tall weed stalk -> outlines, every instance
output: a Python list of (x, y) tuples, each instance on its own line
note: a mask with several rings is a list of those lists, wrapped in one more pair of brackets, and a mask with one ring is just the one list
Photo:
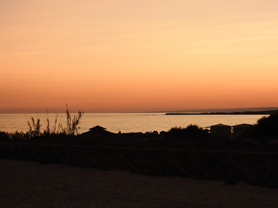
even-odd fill
[[(29, 129), (29, 131), (25, 133), (28, 139), (29, 139), (33, 137), (42, 136), (46, 136), (62, 134), (67, 135), (78, 135), (78, 131), (81, 118), (84, 113), (84, 112), (79, 111), (77, 116), (72, 117), (69, 111), (67, 105), (66, 113), (67, 117), (66, 124), (66, 128), (65, 126), (64, 128), (62, 123), (58, 123), (58, 119), (59, 115), (58, 113), (55, 119), (53, 129), (51, 129), (50, 125), (50, 121), (48, 117), (47, 116), (46, 124), (46, 128), (42, 133), (41, 128), (41, 123), (40, 119), (34, 119), (34, 117), (31, 117), (31, 121), (27, 122)], [(48, 115), (48, 110), (47, 113)]]
[(38, 119), (35, 121), (34, 117), (31, 117), (31, 122), (28, 121), (27, 123), (29, 127), (29, 132), (27, 132), (31, 137), (40, 136), (42, 134), (41, 131), (41, 126), (40, 119)]
[(66, 134), (69, 135), (77, 135), (78, 133), (78, 129), (81, 128), (77, 126), (80, 124), (80, 120), (82, 116), (85, 113), (80, 111), (79, 111), (77, 116), (74, 116), (73, 119), (72, 119), (68, 109), (68, 106), (66, 111), (67, 117), (67, 123)]

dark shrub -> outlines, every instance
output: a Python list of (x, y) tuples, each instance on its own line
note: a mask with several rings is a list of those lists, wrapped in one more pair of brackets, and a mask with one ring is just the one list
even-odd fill
[(278, 138), (278, 110), (276, 111), (275, 111), (267, 117), (263, 117), (257, 121), (257, 125), (256, 123), (251, 129), (250, 128), (246, 136), (254, 138), (260, 138), (261, 141), (265, 141), (269, 140), (266, 138)]
[(9, 137), (7, 133), (5, 132), (0, 131), (0, 141), (7, 141)]
[(204, 138), (208, 136), (208, 131), (201, 128), (196, 125), (193, 125), (191, 124), (185, 128), (179, 127), (174, 127), (170, 129), (167, 133), (167, 136), (170, 137), (174, 137), (178, 138), (180, 137), (188, 139), (200, 139)]

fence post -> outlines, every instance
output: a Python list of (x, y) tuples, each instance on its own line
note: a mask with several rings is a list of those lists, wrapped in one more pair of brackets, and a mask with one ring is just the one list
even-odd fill
[(67, 149), (68, 149), (67, 159), (67, 163), (70, 164), (70, 146), (69, 144)]
[(120, 153), (121, 155), (120, 149), (118, 149), (117, 158), (118, 166), (118, 170), (121, 171), (122, 169), (121, 170), (121, 166)]
[(19, 147), (19, 153), (18, 154), (19, 160), (22, 160), (22, 144), (20, 142)]
[(267, 161), (268, 168), (267, 175), (267, 181), (268, 179), (267, 183), (269, 187), (271, 186), (271, 182), (272, 168), (272, 158), (270, 153), (268, 151), (267, 157), (268, 155), (268, 161), (267, 159), (268, 163)]
[(103, 168), (103, 150), (102, 146), (98, 147), (100, 148), (100, 167)]
[(86, 167), (86, 160), (87, 162), (86, 157), (85, 151), (85, 147), (84, 144), (82, 150), (84, 159), (83, 163), (83, 167)]
[(200, 172), (199, 167), (200, 167), (199, 162), (199, 152), (200, 151), (196, 150), (195, 155), (196, 169), (195, 174), (195, 178), (197, 178), (198, 180), (199, 176), (199, 170)]
[(143, 172), (144, 168), (144, 148), (142, 148), (141, 151), (141, 163), (140, 172), (143, 173), (144, 171)]
[(169, 176), (169, 154), (167, 149), (165, 150), (164, 151), (165, 156), (166, 154), (166, 176)]
[(228, 181), (232, 180), (232, 164), (231, 160), (232, 156), (232, 152), (230, 150), (229, 152), (228, 167), (228, 180), (227, 178)]

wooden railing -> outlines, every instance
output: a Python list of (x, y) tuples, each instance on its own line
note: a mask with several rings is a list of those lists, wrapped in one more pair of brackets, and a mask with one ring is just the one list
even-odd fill
[(199, 179), (212, 179), (232, 181), (243, 181), (251, 184), (272, 187), (278, 187), (278, 152), (249, 152), (243, 151), (209, 150), (168, 149), (151, 149), (129, 148), (91, 146), (43, 144), (31, 143), (0, 142), (0, 158), (6, 158), (20, 160), (28, 160), (37, 161), (43, 163), (62, 163), (68, 165), (87, 167), (99, 168), (107, 170), (124, 170), (142, 174), (173, 176), (181, 176)]

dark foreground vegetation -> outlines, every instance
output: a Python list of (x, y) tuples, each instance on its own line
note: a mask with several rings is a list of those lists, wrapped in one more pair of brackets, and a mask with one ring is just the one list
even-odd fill
[(211, 135), (207, 129), (203, 129), (195, 125), (190, 125), (184, 128), (180, 127), (173, 127), (168, 132), (126, 133), (120, 133), (116, 134), (105, 130), (105, 128), (97, 126), (82, 134), (78, 134), (78, 125), (83, 113), (79, 112), (77, 116), (72, 117), (67, 109), (67, 125), (64, 127), (55, 120), (54, 126), (51, 130), (49, 120), (47, 120), (47, 126), (45, 130), (41, 130), (40, 120), (31, 118), (31, 122), (28, 122), (29, 132), (16, 132), (10, 133), (4, 132), (0, 132), (0, 158), (7, 158), (33, 160), (37, 160), (41, 162), (62, 163), (79, 166), (94, 167), (106, 169), (123, 169), (140, 173), (156, 175), (176, 175), (207, 179), (228, 179), (228, 181), (244, 181), (248, 183), (274, 187), (278, 187), (278, 111), (273, 112), (270, 116), (259, 119), (256, 124), (251, 126), (243, 133), (241, 137), (233, 138), (224, 138), (218, 135)]
[(98, 146), (121, 147), (152, 148), (183, 149), (235, 150), (254, 151), (278, 151), (278, 111), (272, 112), (269, 116), (260, 118), (255, 125), (251, 125), (240, 137), (234, 138), (225, 138), (219, 135), (214, 135), (210, 134), (209, 130), (201, 128), (196, 125), (190, 125), (186, 127), (174, 127), (166, 132), (148, 132), (144, 133), (140, 132), (122, 133), (113, 133), (108, 131), (104, 128), (98, 126), (80, 135), (78, 131), (78, 126), (83, 114), (80, 110), (77, 115), (72, 117), (68, 109), (66, 111), (67, 119), (65, 127), (57, 123), (57, 117), (54, 122), (53, 128), (50, 128), (50, 122), (48, 118), (46, 129), (42, 130), (40, 119), (36, 120), (32, 117), (28, 123), (29, 131), (25, 132), (0, 132), (0, 141), (13, 142), (42, 143), (79, 145)]

